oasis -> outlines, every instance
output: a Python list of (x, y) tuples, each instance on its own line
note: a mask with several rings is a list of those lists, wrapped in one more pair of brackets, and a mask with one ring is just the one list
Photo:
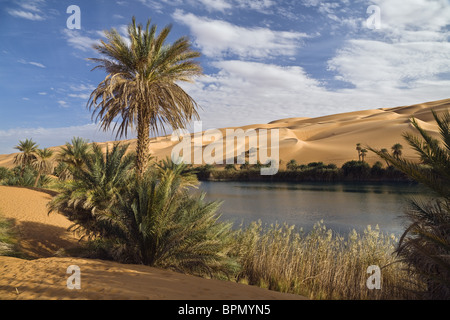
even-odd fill
[(210, 129), (203, 132), (201, 120), (194, 122), (194, 134), (190, 134), (186, 129), (178, 129), (172, 133), (171, 141), (181, 141), (173, 147), (171, 154), (172, 161), (176, 163), (195, 164), (201, 165), (204, 163), (212, 165), (230, 164), (244, 164), (248, 155), (248, 164), (257, 164), (258, 160), (260, 163), (271, 166), (261, 167), (261, 175), (274, 175), (278, 172), (279, 166), (279, 129), (249, 129), (245, 131), (242, 129), (225, 129), (225, 139), (221, 130), (217, 129)]

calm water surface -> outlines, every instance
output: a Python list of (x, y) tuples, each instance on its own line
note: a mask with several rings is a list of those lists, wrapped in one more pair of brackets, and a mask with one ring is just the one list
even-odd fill
[(315, 223), (322, 220), (326, 226), (345, 235), (353, 229), (361, 232), (369, 225), (374, 226), (378, 225), (382, 231), (388, 233), (401, 234), (405, 228), (406, 222), (402, 217), (406, 205), (411, 197), (419, 197), (429, 195), (426, 189), (420, 185), (410, 184), (355, 184), (333, 183), (266, 183), (244, 182), (201, 182), (200, 190), (207, 192), (206, 200), (210, 201), (219, 200), (223, 201), (220, 211), (223, 219), (234, 221), (236, 226), (242, 223), (246, 225), (252, 221), (260, 220), (264, 223), (287, 223), (301, 227), (306, 231), (310, 230)]

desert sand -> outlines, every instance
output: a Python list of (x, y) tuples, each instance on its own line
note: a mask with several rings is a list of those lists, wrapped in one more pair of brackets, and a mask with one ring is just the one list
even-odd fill
[[(0, 214), (7, 219), (13, 220), (19, 234), (21, 250), (32, 260), (27, 260), (10, 257), (0, 257), (0, 300), (22, 299), (29, 300), (71, 299), (108, 300), (116, 299), (189, 300), (260, 300), (282, 300), (305, 299), (297, 295), (285, 294), (247, 285), (232, 282), (201, 278), (141, 265), (131, 265), (99, 260), (62, 257), (55, 257), (58, 250), (78, 246), (78, 239), (66, 229), (72, 224), (63, 216), (57, 213), (48, 215), (46, 205), (52, 196), (48, 192), (21, 188), (0, 186)], [(81, 289), (68, 289), (67, 281), (71, 274), (67, 274), (67, 268), (73, 264), (80, 268)]]
[[(450, 99), (437, 101), (424, 103), (408, 106), (367, 110), (332, 115), (314, 118), (292, 118), (273, 121), (267, 124), (256, 124), (243, 127), (242, 130), (279, 129), (280, 137), (280, 147), (279, 156), (281, 160), (281, 168), (293, 158), (300, 164), (304, 164), (321, 161), (327, 164), (333, 163), (339, 166), (350, 160), (358, 160), (358, 155), (355, 149), (357, 143), (361, 143), (362, 147), (368, 146), (378, 149), (385, 148), (389, 150), (395, 143), (401, 143), (404, 147), (403, 156), (408, 159), (417, 159), (415, 153), (407, 144), (402, 137), (403, 132), (416, 132), (409, 121), (413, 115), (421, 126), (437, 137), (438, 129), (430, 110), (441, 112), (450, 108)], [(172, 149), (178, 142), (171, 141), (171, 135), (153, 138), (150, 145), (152, 155), (158, 160), (170, 157)], [(0, 155), (0, 166), (13, 167), (14, 154)], [(369, 151), (365, 160), (371, 164), (381, 159)], [(136, 150), (136, 140), (123, 140), (131, 145), (129, 150)], [(105, 149), (112, 146), (113, 142), (99, 143)], [(232, 156), (226, 154), (225, 143), (223, 147), (224, 160)], [(238, 129), (230, 127), (220, 129), (226, 140), (225, 129)], [(203, 140), (203, 151), (211, 142)], [(190, 156), (194, 163), (194, 147)], [(245, 145), (244, 152), (249, 152), (249, 146)], [(234, 157), (239, 156), (236, 151), (231, 150), (235, 152)], [(60, 147), (52, 147), (57, 151)]]

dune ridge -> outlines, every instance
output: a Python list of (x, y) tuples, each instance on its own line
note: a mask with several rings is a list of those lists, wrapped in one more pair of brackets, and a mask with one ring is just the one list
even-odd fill
[[(423, 127), (433, 135), (438, 135), (438, 130), (433, 118), (431, 111), (441, 112), (450, 108), (450, 99), (441, 100), (407, 106), (357, 111), (325, 116), (314, 118), (307, 118), (301, 117), (275, 120), (267, 124), (257, 124), (240, 127), (219, 128), (225, 138), (227, 129), (257, 130), (262, 129), (280, 129), (280, 160), (285, 164), (294, 158), (298, 163), (318, 162), (333, 163), (339, 166), (350, 160), (357, 160), (358, 156), (355, 147), (357, 143), (375, 148), (385, 148), (389, 150), (394, 144), (399, 143), (404, 145), (403, 154), (405, 158), (415, 159), (415, 152), (405, 144), (401, 134), (405, 132), (415, 132), (410, 122), (410, 118), (414, 116)], [(157, 161), (170, 156), (173, 148), (178, 142), (171, 141), (171, 135), (151, 139), (150, 151)], [(11, 168), (14, 164), (15, 153), (7, 155), (0, 155), (0, 166)], [(371, 164), (380, 160), (376, 155), (369, 153), (365, 160)], [(130, 151), (136, 149), (136, 139), (122, 140), (130, 144)], [(113, 145), (111, 141), (98, 144), (105, 150)], [(213, 142), (203, 141), (202, 148), (206, 147)], [(247, 143), (245, 150), (248, 154), (249, 148)], [(192, 148), (191, 160), (193, 158), (194, 148)], [(58, 151), (58, 146), (50, 148)], [(228, 155), (224, 152), (224, 162)], [(239, 156), (235, 149), (235, 157)]]

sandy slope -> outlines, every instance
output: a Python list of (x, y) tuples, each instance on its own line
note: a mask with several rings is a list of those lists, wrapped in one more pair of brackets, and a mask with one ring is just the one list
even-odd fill
[[(408, 158), (414, 158), (415, 154), (407, 145), (402, 137), (402, 133), (413, 130), (409, 120), (411, 116), (416, 117), (421, 125), (437, 137), (438, 131), (432, 116), (431, 109), (439, 112), (450, 109), (450, 99), (437, 101), (408, 106), (359, 111), (314, 118), (291, 118), (274, 121), (268, 124), (257, 124), (243, 127), (244, 130), (253, 129), (280, 129), (280, 158), (282, 162), (282, 168), (289, 160), (294, 159), (301, 164), (305, 164), (315, 161), (322, 161), (326, 163), (334, 163), (339, 166), (348, 161), (357, 159), (356, 144), (360, 143), (364, 146), (368, 145), (375, 148), (385, 148), (389, 150), (396, 143), (401, 143), (404, 147), (403, 155)], [(178, 142), (172, 142), (169, 136), (153, 139), (150, 146), (152, 154), (157, 159), (163, 159), (170, 155), (173, 148)], [(0, 155), (0, 166), (12, 167), (15, 154)], [(369, 152), (366, 159), (370, 163), (380, 160), (377, 156)], [(128, 140), (132, 151), (136, 146), (136, 140)], [(203, 151), (209, 145), (210, 141), (203, 141)], [(101, 144), (106, 150), (106, 146), (112, 146), (111, 142)], [(194, 148), (191, 148), (191, 159), (193, 159)], [(227, 128), (221, 128), (221, 132), (225, 133)], [(224, 159), (228, 158), (225, 151)], [(227, 149), (224, 144), (221, 149)], [(244, 151), (248, 151), (247, 145)]]
[(20, 239), (20, 250), (30, 258), (49, 257), (53, 256), (58, 249), (73, 247), (78, 245), (78, 241), (67, 229), (71, 224), (65, 217), (59, 214), (55, 213), (48, 214), (47, 204), (52, 198), (51, 193), (39, 192), (25, 188), (0, 186), (0, 215), (8, 219), (12, 220), (19, 233)]
[[(301, 296), (276, 292), (260, 288), (227, 281), (205, 279), (140, 265), (126, 265), (108, 261), (73, 258), (49, 258), (27, 261), (15, 258), (0, 257), (0, 299), (79, 299), (102, 300), (125, 299), (140, 300), (144, 299), (163, 300), (303, 300)], [(67, 288), (67, 281), (71, 274), (67, 274), (67, 268), (73, 265), (80, 267), (80, 290)]]
[[(46, 205), (51, 198), (49, 193), (22, 188), (0, 186), (0, 214), (8, 219), (12, 219), (17, 227), (21, 237), (20, 246), (29, 257), (37, 259), (31, 261), (8, 257), (0, 257), (0, 300), (9, 299), (168, 299), (215, 299), (219, 300), (234, 299), (268, 299), (303, 299), (299, 296), (279, 293), (251, 286), (224, 281), (204, 279), (140, 265), (127, 265), (106, 261), (75, 258), (61, 258), (53, 257), (57, 250), (78, 245), (77, 239), (65, 229), (71, 224), (65, 217), (56, 213), (48, 215)], [(81, 271), (81, 290), (71, 290), (67, 289), (67, 280), (71, 274), (66, 274), (67, 268), (72, 265), (78, 265)]]

